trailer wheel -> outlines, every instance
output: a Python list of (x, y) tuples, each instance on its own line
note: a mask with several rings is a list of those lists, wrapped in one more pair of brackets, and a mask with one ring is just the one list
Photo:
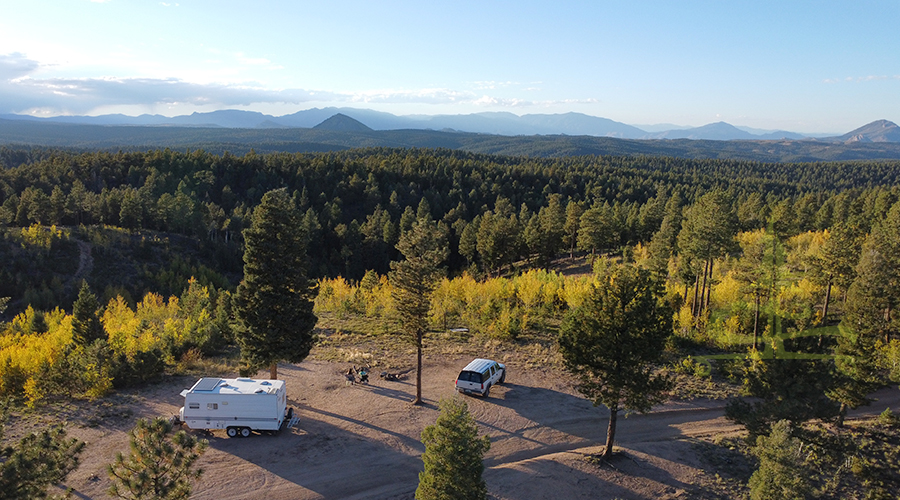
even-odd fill
[(238, 429), (234, 427), (227, 427), (226, 432), (229, 438), (230, 437), (236, 437), (238, 434)]
[(247, 427), (244, 427), (240, 429), (240, 433), (241, 437), (249, 437), (251, 434), (251, 429)]

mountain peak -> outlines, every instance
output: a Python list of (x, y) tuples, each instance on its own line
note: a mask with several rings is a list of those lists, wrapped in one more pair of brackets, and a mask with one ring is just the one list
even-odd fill
[(372, 129), (364, 124), (355, 119), (341, 113), (337, 113), (312, 128), (316, 129), (332, 131), (357, 132), (372, 131)]
[(829, 138), (825, 139), (831, 141), (848, 143), (855, 142), (900, 142), (900, 127), (894, 123), (883, 119), (874, 121), (870, 123), (841, 136)]

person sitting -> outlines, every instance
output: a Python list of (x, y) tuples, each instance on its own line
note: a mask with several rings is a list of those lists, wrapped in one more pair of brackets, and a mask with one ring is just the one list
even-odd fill
[(359, 371), (359, 375), (360, 383), (368, 383), (368, 373), (366, 368), (361, 368)]
[(355, 375), (354, 368), (350, 367), (345, 375), (345, 376), (347, 380), (347, 385), (353, 385), (355, 382)]

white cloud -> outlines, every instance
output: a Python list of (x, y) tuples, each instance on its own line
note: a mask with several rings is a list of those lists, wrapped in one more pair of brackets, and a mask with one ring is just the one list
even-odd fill
[(428, 88), (413, 90), (377, 90), (354, 92), (347, 95), (350, 101), (354, 102), (375, 103), (408, 103), (431, 104), (453, 104), (471, 102), (474, 96), (472, 93), (438, 88)]
[(9, 54), (0, 54), (0, 81), (13, 80), (27, 75), (36, 70), (39, 66), (38, 62), (28, 58), (23, 54), (17, 52)]
[(900, 75), (868, 75), (866, 76), (856, 76), (858, 77), (849, 76), (842, 79), (836, 78), (827, 78), (823, 80), (823, 83), (830, 84), (834, 84), (844, 82), (866, 82), (877, 81), (896, 80), (900, 80)]
[(255, 58), (247, 57), (242, 53), (240, 52), (234, 55), (240, 64), (258, 66), (262, 66), (271, 64), (271, 61), (265, 58)]
[(325, 99), (345, 100), (346, 96), (333, 95), (327, 92), (312, 92), (302, 89), (272, 90), (250, 85), (239, 86), (216, 84), (198, 84), (175, 79), (119, 78), (67, 79), (60, 78), (48, 79), (35, 79), (25, 77), (0, 87), (0, 112), (20, 112), (31, 109), (56, 109), (58, 114), (84, 114), (101, 107), (142, 105), (149, 106), (180, 104), (230, 106), (245, 106), (257, 103), (286, 103), (295, 104)]
[(445, 88), (401, 89), (384, 89), (350, 92), (335, 92), (294, 88), (286, 89), (272, 89), (256, 82), (230, 83), (198, 83), (175, 78), (35, 78), (29, 75), (39, 64), (19, 54), (13, 54), (0, 58), (0, 75), (9, 75), (6, 80), (0, 79), (0, 113), (8, 112), (19, 113), (37, 110), (46, 115), (55, 109), (55, 114), (94, 114), (99, 110), (140, 108), (150, 110), (171, 106), (181, 107), (244, 108), (262, 105), (298, 105), (306, 103), (362, 103), (372, 105), (445, 105), (487, 108), (549, 107), (560, 104), (582, 104), (598, 102), (593, 99), (554, 101), (538, 101), (482, 94)]

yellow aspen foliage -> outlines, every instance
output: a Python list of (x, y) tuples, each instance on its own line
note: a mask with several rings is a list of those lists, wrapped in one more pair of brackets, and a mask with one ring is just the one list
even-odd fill
[(891, 339), (889, 343), (885, 344), (880, 341), (875, 345), (878, 352), (879, 366), (883, 369), (888, 372), (889, 379), (894, 382), (900, 382), (900, 340), (896, 339)]
[(35, 246), (47, 250), (51, 249), (52, 244), (55, 239), (61, 239), (63, 233), (54, 225), (48, 228), (44, 227), (36, 223), (28, 227), (21, 229), (22, 246)]
[(804, 330), (813, 324), (818, 318), (815, 309), (815, 302), (813, 291), (819, 288), (805, 279), (798, 282), (792, 283), (787, 286), (781, 287), (778, 294), (778, 314), (783, 317), (791, 319), (795, 324), (795, 328), (798, 332)]
[(108, 335), (109, 343), (114, 352), (124, 353), (132, 359), (136, 351), (135, 338), (138, 334), (141, 322), (122, 297), (119, 296), (109, 302), (102, 316), (101, 321)]
[(821, 231), (808, 231), (792, 237), (787, 240), (785, 244), (787, 251), (787, 262), (792, 266), (805, 270), (808, 262), (814, 257), (820, 254), (822, 247), (830, 237), (830, 233), (826, 230)]
[(166, 345), (181, 345), (184, 341), (185, 333), (196, 327), (197, 322), (211, 319), (208, 314), (200, 313), (197, 318), (185, 318), (181, 316), (178, 297), (171, 296), (167, 302), (162, 296), (151, 292), (132, 310), (121, 296), (110, 300), (101, 320), (108, 335), (110, 347), (117, 353), (124, 353), (129, 360), (133, 360), (138, 352), (147, 352), (157, 348), (161, 349)]
[(736, 235), (736, 239), (740, 245), (741, 248), (746, 248), (756, 246), (760, 244), (761, 240), (766, 236), (766, 229), (756, 229), (758, 230), (741, 232)]
[(538, 308), (541, 304), (543, 296), (542, 292), (546, 279), (546, 271), (530, 270), (513, 279), (516, 295), (526, 309)]
[(689, 331), (693, 325), (693, 316), (690, 305), (686, 304), (676, 313), (675, 318), (675, 323), (678, 328), (684, 333)]
[(713, 285), (710, 300), (712, 308), (727, 308), (729, 305), (744, 299), (744, 297), (741, 291), (741, 283), (734, 277), (733, 272), (729, 271), (719, 282)]
[(568, 308), (575, 308), (579, 307), (590, 293), (593, 287), (594, 279), (586, 277), (570, 277), (565, 280), (562, 288), (559, 293), (561, 300), (565, 303)]
[(37, 380), (43, 367), (54, 364), (62, 355), (67, 345), (72, 342), (71, 318), (58, 308), (43, 315), (48, 331), (41, 333), (32, 333), (28, 329), (36, 313), (30, 306), (26, 311), (18, 315), (8, 324), (0, 337), (0, 394), (7, 396), (19, 394), (25, 395), (28, 402), (37, 401), (43, 395)]
[(459, 285), (459, 280), (451, 280), (445, 277), (441, 280), (432, 293), (429, 319), (431, 324), (439, 327), (443, 329), (449, 328), (451, 322), (459, 319), (465, 307), (463, 290)]
[(636, 264), (643, 266), (645, 262), (649, 260), (650, 256), (649, 251), (649, 245), (645, 245), (639, 241), (634, 248), (634, 252), (633, 257)]
[(387, 276), (381, 276), (377, 285), (370, 290), (365, 292), (364, 296), (365, 300), (365, 312), (366, 316), (371, 317), (381, 316), (388, 317), (395, 317), (397, 313), (392, 293), (392, 287), (388, 280)]
[(354, 312), (358, 309), (356, 305), (359, 292), (359, 287), (350, 283), (342, 277), (338, 277), (333, 279), (326, 278), (319, 281), (319, 291), (314, 306), (317, 311), (334, 313), (342, 317), (346, 315)]

